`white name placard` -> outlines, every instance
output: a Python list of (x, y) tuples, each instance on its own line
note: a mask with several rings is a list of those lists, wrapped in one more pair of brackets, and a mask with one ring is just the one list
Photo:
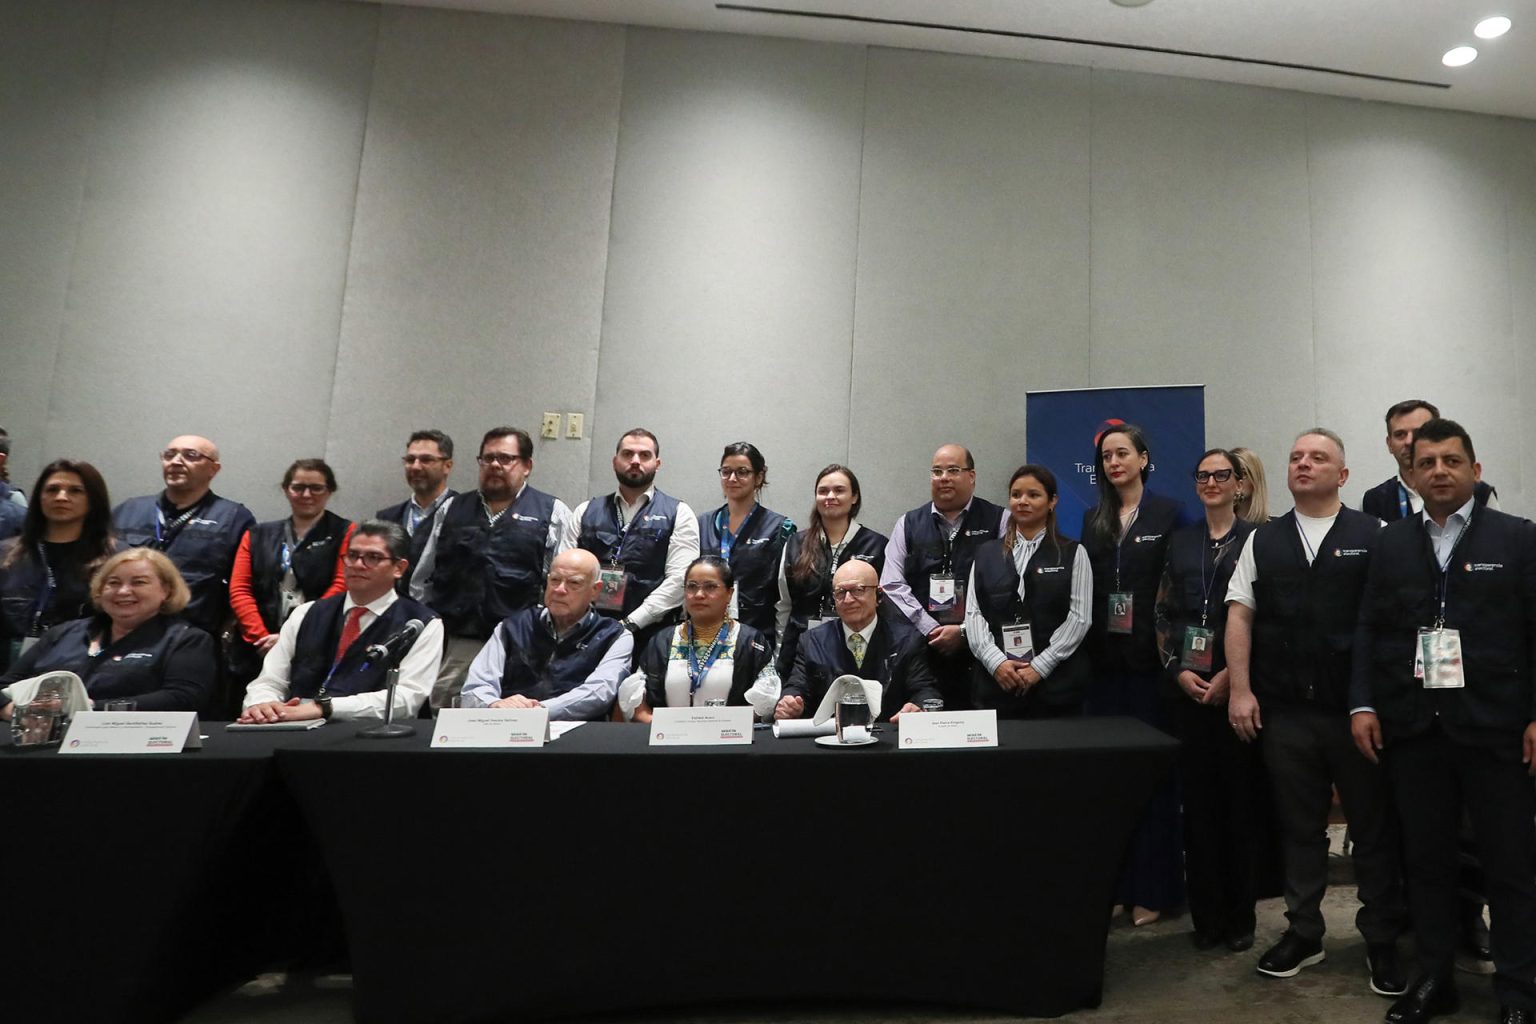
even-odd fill
[(434, 725), (431, 748), (489, 748), (530, 749), (542, 747), (549, 738), (548, 708), (497, 708), (459, 709), (445, 708), (440, 711)]
[(915, 713), (902, 714), (898, 720), (898, 747), (902, 750), (997, 747), (997, 721), (995, 709), (970, 711)]
[(709, 707), (657, 708), (653, 711), (649, 742), (653, 746), (702, 746), (751, 744), (753, 736), (753, 710), (750, 706), (732, 707)]
[(60, 750), (61, 754), (121, 754), (178, 753), (186, 749), (199, 749), (201, 745), (200, 726), (197, 712), (92, 712), (81, 711), (74, 716), (64, 736)]

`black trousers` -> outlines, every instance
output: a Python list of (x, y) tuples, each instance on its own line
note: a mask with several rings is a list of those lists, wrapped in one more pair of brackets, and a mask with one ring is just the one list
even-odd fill
[(1286, 913), (1291, 929), (1306, 940), (1320, 940), (1326, 929), (1320, 906), (1327, 884), (1328, 824), (1333, 788), (1337, 787), (1349, 826), (1361, 909), (1356, 914), (1356, 925), (1368, 943), (1393, 942), (1406, 928), (1406, 907), (1403, 893), (1398, 833), (1387, 777), (1382, 768), (1366, 760), (1353, 745), (1347, 711), (1270, 705), (1262, 706), (1263, 754), (1274, 794), (1276, 818), (1282, 836)]
[(1491, 749), (1454, 743), (1437, 725), (1426, 734), (1409, 739), (1394, 739), (1385, 752), (1385, 760), (1396, 795), (1402, 821), (1409, 897), (1411, 901), (1420, 967), (1424, 973), (1443, 977), (1450, 973), (1459, 932), (1459, 839), (1463, 808), (1470, 814), (1485, 881), (1491, 921), (1491, 943), (1495, 965), (1493, 988), (1502, 1004), (1536, 1011), (1536, 793), (1524, 763), (1501, 759)]
[(974, 708), (972, 697), (972, 672), (976, 664), (967, 647), (955, 654), (941, 654), (930, 647), (928, 651), (929, 662), (945, 706), (945, 711), (970, 710)]

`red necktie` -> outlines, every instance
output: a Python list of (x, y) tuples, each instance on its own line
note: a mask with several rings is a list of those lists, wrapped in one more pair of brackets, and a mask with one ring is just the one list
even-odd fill
[(361, 606), (356, 606), (349, 612), (342, 631), (335, 658), (336, 663), (340, 662), (350, 646), (357, 640), (361, 633), (361, 619), (368, 609)]

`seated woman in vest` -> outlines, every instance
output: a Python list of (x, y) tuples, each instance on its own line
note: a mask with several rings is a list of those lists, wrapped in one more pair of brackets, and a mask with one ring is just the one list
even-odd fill
[(878, 576), (882, 572), (887, 536), (861, 526), (856, 520), (862, 504), (861, 489), (852, 469), (834, 463), (819, 471), (815, 483), (815, 500), (807, 530), (790, 535), (784, 545), (778, 572), (778, 603), (776, 608), (777, 670), (782, 680), (792, 671), (799, 636), (811, 626), (837, 618), (830, 581), (837, 569), (852, 558), (870, 563)]
[(248, 530), (239, 542), (230, 580), (230, 603), (246, 648), (242, 656), (237, 656), (237, 674), (251, 679), (260, 668), (261, 658), (277, 643), (280, 628), (294, 609), (303, 603), (341, 594), (345, 589), (342, 555), (356, 524), (326, 509), (329, 499), (338, 487), (331, 467), (321, 459), (298, 459), (289, 466), (280, 485), (292, 511), (290, 517), (262, 523)]
[(0, 545), (0, 672), (53, 626), (88, 615), (92, 609), (88, 587), (94, 570), (123, 545), (113, 539), (110, 527), (111, 505), (107, 487), (99, 472), (90, 464), (61, 458), (45, 466), (37, 478), (20, 535)]
[(966, 593), (965, 634), (976, 663), (972, 676), (972, 698), (979, 709), (995, 709), (1002, 718), (1040, 718), (1080, 715), (1091, 673), (1086, 651), (1081, 647), (1092, 621), (1092, 568), (1082, 545), (1059, 534), (1055, 512), (1058, 500), (1057, 479), (1047, 467), (1030, 464), (1017, 469), (1009, 482), (1009, 520), (1003, 538), (986, 542), (977, 552)]
[(735, 442), (724, 447), (719, 472), (726, 504), (699, 516), (700, 555), (717, 555), (728, 563), (736, 582), (731, 608), (733, 616), (763, 635), (771, 647), (775, 641), (776, 609), (778, 598), (777, 575), (784, 544), (797, 531), (794, 522), (758, 503), (761, 491), (766, 485), (766, 463), (761, 452), (749, 442)]
[[(92, 700), (133, 699), (141, 711), (203, 711), (212, 695), (217, 675), (215, 644), (208, 634), (179, 618), (191, 595), (177, 568), (162, 552), (136, 547), (111, 556), (93, 575), (89, 593), (100, 613), (53, 627), (0, 678), (0, 687), (52, 671), (70, 671), (81, 677)], [(14, 708), (9, 697), (0, 697), (0, 718), (9, 719)]]
[[(692, 562), (685, 573), (684, 594), (685, 621), (656, 635), (641, 656), (639, 664), (644, 683), (643, 697), (633, 711), (633, 721), (650, 722), (652, 708), (701, 706), (717, 700), (733, 706), (752, 705), (760, 718), (771, 719), (781, 688), (768, 641), (754, 628), (728, 616), (734, 581), (731, 566), (718, 556), (704, 555)], [(621, 696), (621, 706), (630, 703)]]

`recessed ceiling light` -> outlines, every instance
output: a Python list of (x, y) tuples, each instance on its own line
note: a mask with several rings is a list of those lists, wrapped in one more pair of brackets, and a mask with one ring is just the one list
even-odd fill
[(1477, 58), (1477, 50), (1470, 46), (1463, 45), (1452, 48), (1443, 55), (1442, 62), (1446, 67), (1460, 67), (1470, 63)]
[(1484, 39), (1493, 39), (1499, 37), (1508, 32), (1512, 24), (1508, 17), (1500, 16), (1493, 16), (1480, 21), (1474, 28), (1474, 32), (1477, 37)]
[(1143, 6), (1150, 2), (1150, 0), (1111, 0), (1117, 5), (1123, 7), (1131, 8)]

